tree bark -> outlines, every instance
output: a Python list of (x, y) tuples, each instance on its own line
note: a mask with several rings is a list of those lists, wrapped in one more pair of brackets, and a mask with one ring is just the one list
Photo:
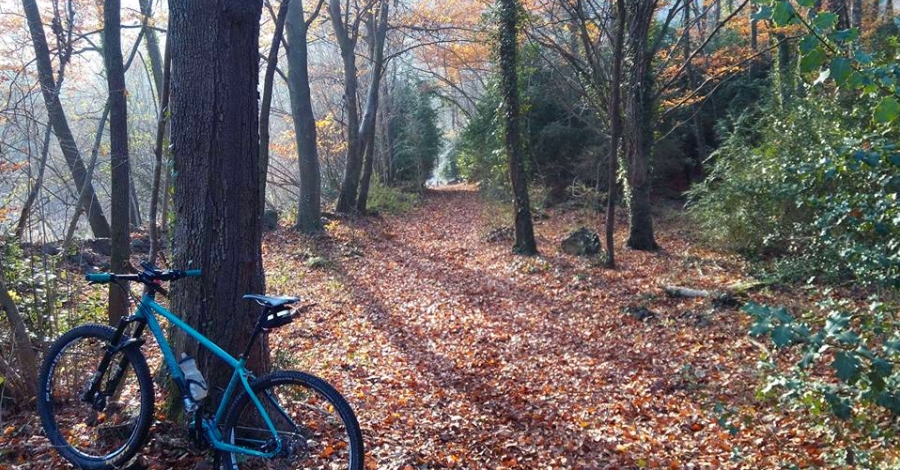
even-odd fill
[(347, 153), (345, 170), (336, 206), (336, 212), (349, 213), (355, 210), (358, 188), (362, 167), (362, 159), (360, 151), (359, 127), (359, 120), (357, 102), (357, 95), (358, 83), (355, 48), (358, 35), (352, 25), (345, 25), (341, 9), (341, 0), (329, 0), (329, 10), (335, 34), (341, 53), (344, 70), (344, 106), (346, 110), (347, 140)]
[(829, 10), (836, 14), (838, 18), (836, 26), (838, 30), (848, 29), (850, 26), (850, 22), (849, 9), (847, 5), (847, 0), (829, 0)]
[(527, 255), (537, 254), (537, 250), (531, 217), (530, 204), (524, 167), (520, 130), (520, 111), (517, 66), (518, 26), (519, 4), (517, 0), (500, 0), (499, 49), (501, 76), (501, 91), (503, 96), (505, 133), (505, 149), (507, 153), (508, 169), (514, 196), (515, 220), (515, 244), (513, 248), (516, 253)]
[[(693, 127), (696, 149), (696, 153), (692, 162), (686, 163), (685, 173), (688, 186), (692, 181), (692, 175), (695, 168), (702, 170), (702, 165), (706, 158), (706, 145), (700, 111), (702, 105), (702, 101), (694, 107), (698, 108), (689, 112), (693, 111)], [(687, 4), (684, 10), (683, 50), (685, 61), (687, 61), (686, 67), (688, 87), (688, 92), (701, 85), (701, 81), (698, 75), (698, 71), (691, 61), (691, 57), (693, 52), (691, 44), (690, 27), (690, 11), (694, 0), (687, 0)], [(719, 22), (717, 18), (713, 26)]]
[(156, 30), (149, 24), (153, 16), (152, 7), (152, 0), (139, 0), (139, 4), (141, 12), (144, 17), (144, 21), (145, 43), (151, 66), (151, 70), (158, 99), (161, 99), (163, 92), (163, 73), (163, 59), (159, 45), (159, 41)]
[(852, 6), (851, 13), (851, 27), (859, 28), (859, 32), (862, 33), (863, 4), (863, 0), (852, 0), (851, 5)]
[(626, 246), (639, 250), (655, 250), (659, 248), (655, 240), (650, 199), (651, 185), (649, 166), (650, 154), (652, 148), (653, 90), (651, 67), (652, 56), (648, 47), (649, 34), (657, 0), (638, 0), (630, 3), (627, 11), (628, 17), (627, 49), (631, 65), (627, 86), (628, 93), (625, 102), (626, 120), (624, 130), (628, 181), (631, 191), (629, 236)]
[(9, 290), (5, 282), (5, 275), (0, 265), (0, 307), (6, 312), (13, 335), (16, 357), (18, 364), (18, 372), (22, 380), (15, 388), (23, 391), (25, 396), (32, 398), (36, 396), (37, 374), (37, 359), (23, 319), (13, 299), (9, 294)]
[(22, 208), (18, 222), (14, 233), (16, 238), (21, 240), (24, 234), (25, 229), (28, 224), (28, 219), (30, 218), (31, 210), (43, 184), (49, 150), (50, 139), (52, 128), (48, 125), (45, 130), (42, 142), (38, 174)]
[[(162, 169), (164, 162), (163, 156), (166, 148), (166, 134), (168, 119), (171, 73), (171, 42), (168, 40), (164, 59), (163, 72), (159, 101), (160, 105), (158, 114), (156, 139), (154, 150), (155, 161), (150, 203), (149, 228), (150, 241), (149, 262), (154, 265), (160, 252), (160, 229), (157, 221), (160, 198), (169, 198), (167, 193), (160, 195), (160, 184)], [(164, 219), (167, 215), (164, 209), (162, 213)]]
[(110, 236), (110, 227), (90, 180), (86, 178), (87, 171), (79, 151), (60, 100), (54, 79), (48, 44), (36, 0), (23, 0), (23, 7), (27, 20), (35, 53), (35, 60), (38, 71), (38, 76), (48, 114), (48, 119), (57, 137), (60, 147), (77, 187), (85, 192), (88, 203), (83, 206), (95, 238), (106, 238)]
[[(121, 45), (121, 9), (120, 0), (105, 0), (104, 5), (103, 46), (103, 59), (106, 72), (109, 97), (110, 114), (111, 176), (111, 249), (110, 268), (112, 272), (125, 273), (130, 272), (130, 233), (131, 193), (127, 117), (127, 94)], [(115, 324), (127, 313), (128, 303), (128, 296), (120, 287), (110, 284), (109, 289), (109, 302), (108, 313), (110, 324)]]
[(615, 268), (614, 241), (615, 216), (617, 193), (617, 180), (619, 153), (622, 130), (621, 101), (621, 93), (622, 71), (624, 59), (623, 48), (626, 18), (625, 0), (616, 0), (616, 26), (610, 89), (609, 117), (611, 126), (610, 153), (608, 167), (608, 195), (606, 219), (606, 243), (607, 247), (606, 266), (610, 268)]
[(284, 26), (290, 0), (282, 0), (275, 21), (275, 29), (270, 50), (266, 62), (266, 70), (264, 78), (262, 98), (260, 106), (259, 130), (260, 178), (260, 190), (263, 195), (261, 202), (262, 206), (260, 210), (264, 211), (269, 159), (269, 150), (270, 134), (269, 127), (274, 78), (277, 65), (280, 45), (283, 39)]
[(290, 47), (288, 54), (288, 83), (297, 147), (300, 178), (300, 197), (298, 203), (298, 212), (295, 228), (304, 233), (310, 234), (322, 231), (321, 214), (321, 179), (317, 143), (317, 134), (313, 112), (309, 81), (307, 35), (309, 23), (305, 18), (302, 0), (292, 0), (287, 7), (286, 33)]
[[(179, 269), (201, 268), (202, 278), (181, 280), (172, 287), (171, 307), (203, 334), (232, 354), (239, 354), (246, 346), (259, 312), (254, 304), (241, 299), (243, 294), (264, 292), (261, 250), (262, 219), (260, 209), (257, 84), (259, 68), (258, 39), (262, 0), (194, 0), (190, 1), (170, 1), (170, 39), (172, 43), (171, 118), (171, 139), (174, 158), (175, 215), (173, 265)], [(212, 390), (226, 386), (232, 371), (226, 367), (213, 367), (219, 363), (212, 354), (181, 334), (174, 335), (176, 352), (186, 352), (195, 357)], [(264, 338), (253, 348), (247, 366), (259, 374), (268, 369), (268, 349)]]
[[(91, 180), (94, 172), (99, 154), (100, 147), (108, 118), (110, 113), (110, 105), (108, 99), (100, 116), (92, 147), (90, 160), (88, 165), (86, 179)], [(81, 208), (88, 202), (87, 188), (83, 187), (79, 194), (79, 202), (71, 219), (65, 235), (62, 252), (65, 252), (70, 245), (74, 237), (78, 222), (82, 212)]]
[(366, 105), (360, 131), (360, 141), (364, 146), (364, 162), (357, 204), (357, 212), (366, 213), (369, 187), (374, 166), (375, 127), (380, 95), (380, 84), (383, 73), (384, 57), (384, 46), (388, 27), (389, 1), (382, 0), (380, 4), (378, 24), (373, 26), (371, 33), (374, 37), (372, 65), (372, 79), (368, 89)]

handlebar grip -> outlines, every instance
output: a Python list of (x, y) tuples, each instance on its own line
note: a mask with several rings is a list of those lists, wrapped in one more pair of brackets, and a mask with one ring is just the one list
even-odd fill
[(109, 273), (92, 273), (85, 275), (85, 279), (90, 282), (99, 283), (105, 283), (109, 282), (113, 280), (113, 275)]
[(191, 269), (193, 270), (188, 270), (184, 271), (185, 277), (200, 277), (203, 270), (199, 269)]

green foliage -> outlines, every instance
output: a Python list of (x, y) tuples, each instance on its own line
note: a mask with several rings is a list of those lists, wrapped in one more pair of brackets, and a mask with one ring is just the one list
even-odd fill
[(795, 278), (814, 276), (826, 281), (854, 279), (862, 283), (896, 287), (900, 286), (900, 208), (897, 201), (900, 184), (900, 159), (896, 142), (897, 130), (874, 125), (863, 117), (877, 102), (868, 96), (840, 99), (817, 93), (794, 102), (791, 110), (783, 112), (774, 110), (749, 112), (736, 122), (733, 133), (713, 156), (715, 163), (708, 179), (690, 191), (692, 213), (711, 238), (725, 247), (756, 255), (781, 255)]
[(479, 183), (482, 188), (495, 196), (510, 196), (511, 190), (507, 170), (505, 154), (503, 150), (503, 133), (499, 115), (500, 97), (496, 86), (491, 86), (476, 105), (476, 109), (461, 135), (457, 146), (456, 159), (461, 176), (468, 181)]
[(396, 188), (385, 186), (377, 182), (373, 182), (369, 192), (368, 207), (373, 210), (380, 212), (391, 214), (397, 214), (410, 211), (414, 207), (418, 200), (418, 195), (415, 193), (404, 192)]
[[(530, 179), (548, 187), (547, 202), (551, 204), (558, 203), (567, 198), (567, 190), (576, 180), (594, 185), (598, 176), (605, 181), (604, 175), (597, 175), (597, 154), (602, 152), (605, 134), (597, 130), (601, 125), (592, 114), (583, 112), (583, 101), (566, 85), (561, 71), (546, 66), (534, 46), (523, 48), (519, 71), (519, 83), (521, 106), (521, 130), (527, 171)], [(477, 182), (489, 197), (508, 199), (511, 195), (506, 155), (504, 148), (504, 130), (500, 112), (501, 102), (499, 88), (495, 78), (476, 105), (476, 109), (461, 134), (455, 156), (460, 176), (471, 182)]]
[[(774, 374), (770, 379), (770, 384), (782, 387), (787, 391), (786, 398), (814, 396), (839, 419), (845, 421), (853, 419), (854, 408), (869, 406), (879, 408), (894, 416), (900, 416), (900, 370), (894, 367), (900, 356), (900, 339), (889, 308), (879, 301), (872, 301), (867, 310), (825, 301), (821, 306), (827, 313), (824, 324), (811, 316), (806, 319), (795, 318), (785, 309), (750, 303), (743, 310), (756, 319), (750, 334), (757, 337), (769, 337), (778, 349), (799, 348), (799, 359), (790, 375)], [(816, 369), (818, 363), (824, 364), (837, 381), (813, 376), (811, 372)], [(776, 370), (775, 363), (768, 362), (769, 369)]]
[(443, 144), (443, 136), (438, 124), (438, 116), (434, 104), (434, 95), (427, 83), (402, 79), (393, 91), (392, 110), (394, 114), (390, 121), (389, 130), (391, 136), (392, 168), (390, 174), (392, 184), (403, 184), (420, 187), (431, 177)]
[[(837, 16), (829, 12), (815, 12), (812, 0), (792, 2), (765, 0), (757, 16), (778, 26), (801, 25), (799, 72), (808, 84), (805, 96), (793, 99), (789, 109), (762, 107), (763, 111), (748, 111), (717, 155), (711, 179), (692, 192), (693, 213), (714, 238), (750, 252), (780, 254), (795, 271), (823, 281), (851, 280), (858, 286), (869, 287), (872, 294), (867, 309), (849, 302), (821, 301), (818, 311), (797, 317), (784, 309), (750, 303), (743, 310), (756, 318), (750, 335), (769, 338), (776, 349), (796, 351), (795, 364), (789, 371), (779, 367), (777, 357), (765, 357), (761, 364), (769, 379), (763, 394), (778, 391), (784, 403), (821, 415), (837, 441), (848, 428), (888, 446), (896, 445), (896, 419), (900, 414), (900, 373), (895, 365), (900, 358), (900, 334), (892, 301), (900, 285), (900, 138), (898, 88), (900, 81), (896, 40), (880, 38), (870, 44), (883, 48), (866, 51), (855, 29), (836, 30)], [(877, 457), (860, 452), (849, 442), (859, 465), (878, 467)]]

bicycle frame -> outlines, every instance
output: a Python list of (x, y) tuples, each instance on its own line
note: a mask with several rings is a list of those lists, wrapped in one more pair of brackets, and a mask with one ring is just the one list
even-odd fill
[[(149, 327), (158, 344), (167, 365), (185, 400), (186, 406), (194, 404), (175, 355), (156, 316), (157, 314), (167, 319), (171, 324), (180, 329), (234, 369), (232, 376), (220, 402), (211, 423), (204, 419), (201, 424), (211, 444), (216, 450), (265, 458), (272, 458), (280, 452), (282, 443), (271, 418), (260, 401), (252, 391), (250, 381), (253, 377), (251, 372), (245, 367), (246, 359), (245, 355), (235, 358), (189, 325), (173, 313), (157, 303), (151, 294), (144, 293), (134, 315), (122, 323), (136, 321)], [(276, 448), (268, 453), (234, 445), (224, 441), (220, 435), (219, 428), (239, 383), (248, 394), (275, 440)], [(133, 340), (139, 340), (142, 329), (139, 325), (134, 333)], [(125, 329), (123, 324), (120, 328)]]

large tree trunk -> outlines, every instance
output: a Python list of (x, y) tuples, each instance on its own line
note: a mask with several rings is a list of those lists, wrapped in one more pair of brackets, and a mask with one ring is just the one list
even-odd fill
[(357, 95), (358, 83), (355, 48), (357, 37), (357, 31), (348, 29), (349, 25), (345, 25), (341, 9), (341, 0), (329, 0), (329, 12), (342, 57), (344, 69), (344, 106), (346, 110), (347, 140), (347, 150), (346, 165), (339, 195), (336, 206), (336, 212), (349, 213), (355, 210), (358, 187), (362, 168), (362, 160), (359, 135), (359, 120), (357, 104)]
[(53, 71), (48, 44), (36, 0), (23, 0), (23, 7), (27, 20), (35, 52), (35, 60), (38, 71), (38, 76), (48, 114), (48, 119), (57, 137), (60, 147), (77, 187), (86, 194), (87, 203), (83, 207), (87, 215), (94, 236), (98, 238), (106, 238), (110, 236), (110, 227), (90, 180), (86, 178), (87, 171), (68, 123), (66, 115), (61, 103), (53, 76)]
[(617, 180), (619, 153), (622, 130), (621, 101), (621, 91), (622, 71), (624, 59), (623, 48), (626, 18), (625, 0), (616, 0), (616, 24), (614, 48), (612, 61), (611, 92), (609, 107), (609, 114), (611, 126), (610, 151), (608, 166), (608, 197), (606, 219), (606, 240), (607, 248), (606, 267), (615, 268), (614, 243), (615, 216), (617, 193)]
[(515, 240), (514, 251), (521, 254), (530, 255), (536, 254), (537, 250), (531, 217), (529, 197), (523, 159), (520, 131), (520, 112), (517, 67), (518, 29), (518, 13), (519, 5), (517, 0), (500, 0), (499, 51), (501, 75), (501, 88), (504, 106), (505, 144), (508, 160), (509, 173), (514, 195), (515, 219)]
[(264, 211), (269, 159), (269, 148), (270, 136), (269, 125), (275, 73), (277, 66), (279, 50), (283, 37), (284, 24), (290, 0), (282, 0), (276, 19), (272, 43), (266, 63), (266, 70), (264, 78), (262, 98), (260, 106), (259, 131), (260, 174), (260, 190), (263, 196), (260, 202), (262, 206), (260, 210)]
[[(194, 0), (170, 2), (170, 40), (172, 44), (171, 117), (171, 139), (174, 158), (175, 215), (173, 265), (179, 269), (200, 268), (203, 272), (201, 279), (183, 279), (172, 286), (171, 307), (206, 336), (232, 354), (239, 354), (246, 345), (259, 312), (256, 305), (241, 299), (243, 294), (264, 292), (261, 250), (262, 218), (260, 212), (257, 84), (259, 67), (258, 39), (262, 0)], [(195, 357), (212, 390), (226, 386), (232, 372), (207, 351), (181, 334), (175, 334), (176, 352), (184, 351)], [(263, 339), (252, 352), (247, 366), (260, 373), (268, 369), (268, 349)]]
[(374, 166), (375, 146), (375, 125), (379, 105), (380, 85), (383, 73), (384, 57), (384, 46), (388, 27), (389, 1), (383, 0), (380, 3), (379, 17), (377, 25), (372, 25), (371, 33), (374, 38), (372, 50), (372, 78), (367, 95), (367, 100), (360, 131), (360, 141), (365, 145), (363, 170), (360, 184), (357, 205), (357, 212), (366, 213), (369, 187)]
[(307, 31), (310, 22), (305, 19), (302, 0), (292, 0), (288, 8), (286, 22), (286, 32), (290, 49), (288, 53), (288, 73), (289, 91), (297, 145), (300, 179), (300, 196), (298, 204), (298, 213), (295, 228), (304, 233), (314, 233), (322, 230), (321, 215), (321, 179), (317, 146), (317, 136), (312, 106), (308, 67)]
[[(111, 271), (117, 273), (130, 271), (130, 221), (131, 195), (127, 116), (127, 94), (121, 45), (120, 0), (104, 0), (103, 57), (106, 73), (109, 96), (110, 118), (111, 172)], [(125, 291), (112, 283), (109, 287), (109, 303), (108, 314), (110, 323), (115, 324), (127, 313), (128, 297)]]
[(652, 57), (648, 49), (649, 34), (657, 0), (637, 0), (629, 4), (628, 19), (627, 49), (631, 65), (627, 86), (628, 93), (625, 102), (626, 121), (624, 131), (628, 180), (631, 191), (629, 236), (627, 246), (639, 250), (654, 250), (659, 248), (655, 240), (650, 199), (651, 189), (651, 181), (649, 167), (650, 154), (652, 147), (652, 120), (653, 116), (651, 63)]

